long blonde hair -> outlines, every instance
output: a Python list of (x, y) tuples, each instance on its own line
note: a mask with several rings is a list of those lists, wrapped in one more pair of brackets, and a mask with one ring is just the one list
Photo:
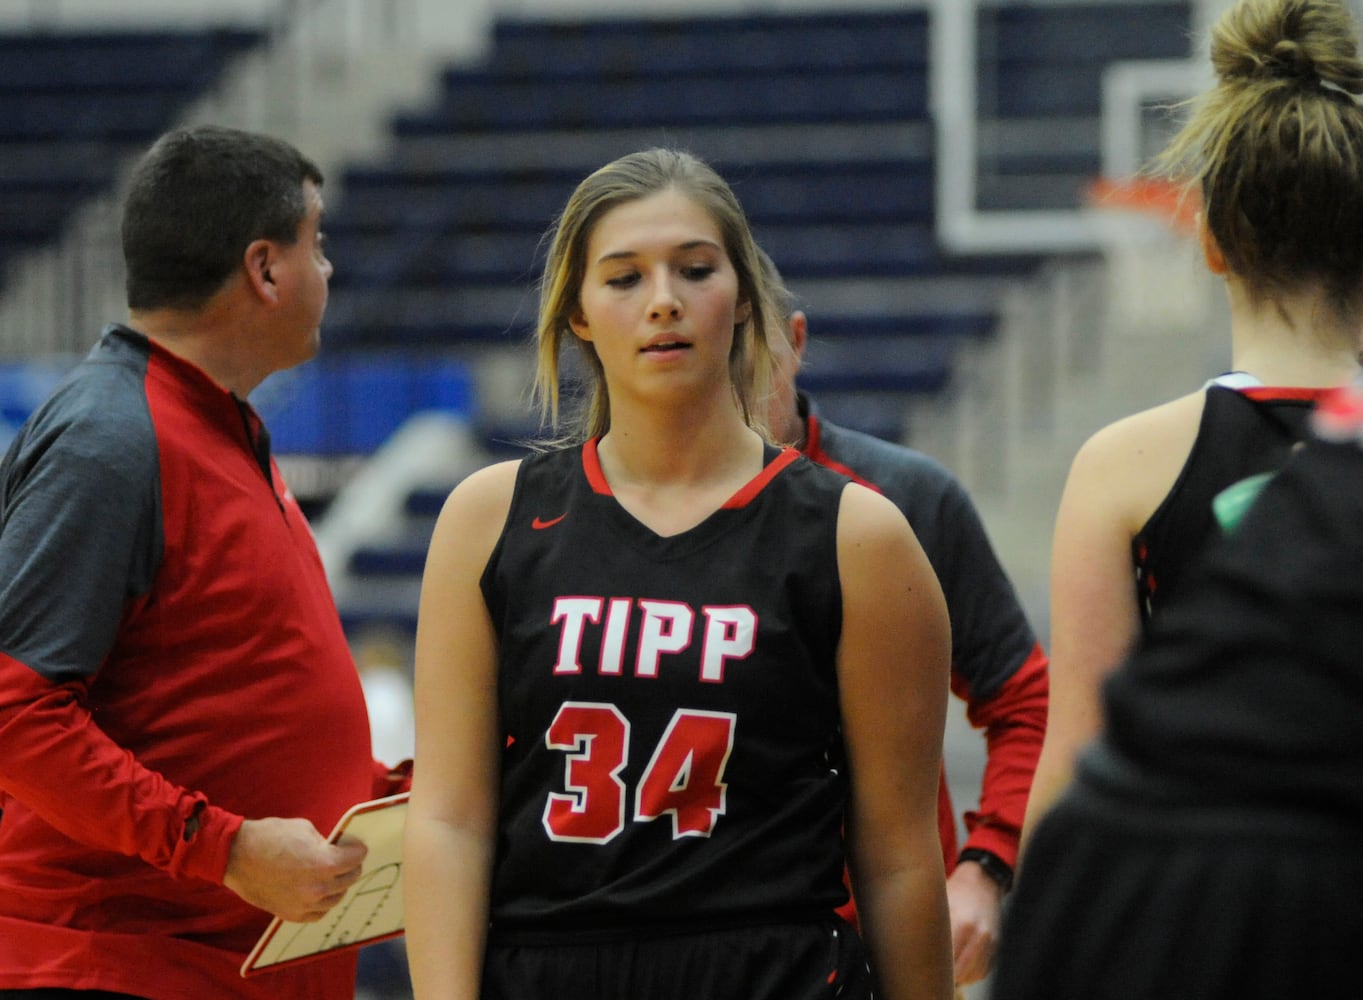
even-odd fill
[(1345, 5), (1337, 0), (1239, 0), (1213, 26), (1210, 57), (1219, 82), (1193, 103), (1194, 112), (1155, 164), (1165, 174), (1185, 180), (1199, 189), (1207, 224), (1230, 268), (1256, 296), (1269, 297), (1319, 284), (1343, 325), (1352, 327), (1363, 302), (1363, 114), (1355, 96), (1363, 92), (1363, 64), (1359, 62), (1354, 23)]
[(763, 279), (758, 251), (745, 214), (728, 184), (707, 164), (690, 153), (661, 147), (628, 154), (596, 170), (581, 182), (568, 201), (553, 228), (540, 288), (535, 393), (544, 422), (557, 430), (560, 418), (561, 351), (566, 340), (578, 345), (589, 379), (584, 399), (555, 443), (579, 442), (605, 433), (610, 427), (610, 403), (602, 366), (592, 344), (575, 336), (568, 320), (577, 311), (586, 269), (587, 248), (593, 230), (605, 213), (620, 205), (673, 188), (705, 209), (718, 227), (724, 247), (737, 275), (739, 302), (750, 305), (749, 316), (735, 327), (728, 368), (736, 402), (746, 422), (766, 436), (764, 404), (773, 384), (777, 353), (784, 343), (779, 312)]

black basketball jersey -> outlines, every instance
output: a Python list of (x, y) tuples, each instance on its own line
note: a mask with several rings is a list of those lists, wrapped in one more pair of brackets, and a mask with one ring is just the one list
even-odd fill
[(1231, 536), (1215, 540), (1188, 578), (1186, 594), (1156, 618), (1130, 663), (1115, 673), (1106, 685), (1107, 744), (1135, 770), (1119, 775), (1129, 781), (1142, 774), (1164, 799), (1248, 807), (1267, 805), (1344, 819), (1356, 827), (1363, 812), (1363, 684), (1359, 653), (1363, 634), (1363, 388), (1339, 390), (1331, 413), (1316, 423), (1328, 440), (1310, 439), (1265, 488)]
[(481, 581), (499, 643), (498, 699), (508, 740), (501, 767), (500, 816), (491, 905), (494, 932), (634, 931), (653, 925), (703, 925), (826, 914), (845, 901), (841, 829), (845, 799), (835, 661), (841, 626), (841, 595), (836, 558), (837, 511), (846, 479), (790, 451), (768, 448), (763, 472), (699, 526), (662, 538), (631, 516), (612, 496), (591, 441), (581, 448), (539, 454), (522, 462), (504, 529)]
[(1207, 388), (1201, 421), (1191, 452), (1172, 489), (1132, 541), (1132, 554), (1142, 625), (1177, 592), (1180, 581), (1208, 540), (1220, 535), (1212, 503), (1221, 492), (1246, 478), (1281, 468), (1295, 445), (1307, 436), (1307, 421), (1315, 400), (1328, 390), (1262, 387), (1230, 382), (1235, 388), (1213, 381)]

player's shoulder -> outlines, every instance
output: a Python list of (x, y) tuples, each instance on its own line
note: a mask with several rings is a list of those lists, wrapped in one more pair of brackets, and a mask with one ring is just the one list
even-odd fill
[(518, 474), (523, 461), (516, 459), (489, 464), (474, 470), (457, 483), (446, 497), (436, 521), (429, 548), (429, 560), (453, 560), (463, 565), (483, 566), (495, 542), (501, 535), (508, 518)]
[(848, 482), (842, 490), (838, 517), (839, 535), (846, 540), (868, 544), (879, 544), (891, 541), (913, 533), (901, 508), (879, 491), (858, 482)]
[(1071, 479), (1087, 479), (1099, 482), (1125, 481), (1133, 476), (1144, 476), (1145, 472), (1168, 467), (1175, 472), (1187, 458), (1197, 437), (1205, 404), (1205, 392), (1200, 390), (1120, 418), (1102, 427), (1087, 438), (1076, 453), (1071, 466)]
[(1206, 393), (1202, 389), (1124, 416), (1106, 425), (1090, 435), (1080, 450), (1081, 454), (1100, 457), (1117, 456), (1124, 460), (1134, 452), (1145, 451), (1175, 443), (1182, 444), (1195, 436), (1205, 407)]
[(446, 508), (453, 504), (463, 509), (476, 510), (492, 506), (509, 504), (525, 459), (518, 458), (490, 463), (471, 472), (456, 484), (446, 500)]
[(1190, 458), (1199, 434), (1206, 393), (1200, 390), (1122, 418), (1099, 429), (1084, 442), (1072, 458), (1061, 507), (1088, 520), (1094, 514), (1132, 534), (1139, 530), (1168, 495)]
[(850, 484), (859, 484), (860, 480), (848, 470), (819, 461), (795, 448), (788, 447), (782, 449), (776, 458), (768, 462), (765, 471), (752, 485), (761, 484), (760, 495), (768, 495), (772, 493), (792, 495), (834, 513), (841, 507), (843, 490)]

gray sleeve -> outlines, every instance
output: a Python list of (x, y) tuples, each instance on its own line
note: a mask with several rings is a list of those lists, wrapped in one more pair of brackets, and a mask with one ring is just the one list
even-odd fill
[(918, 514), (924, 548), (936, 570), (950, 610), (953, 635), (953, 669), (968, 686), (971, 703), (990, 699), (1023, 665), (1032, 653), (1037, 641), (1012, 584), (998, 558), (972, 499), (956, 479), (946, 474), (935, 510)]
[(114, 641), (126, 604), (148, 590), (160, 553), (160, 507), (157, 450), (149, 413), (141, 392), (92, 391), (67, 385), (20, 431), (0, 469), (0, 651), (55, 682), (96, 673)]
[(825, 449), (869, 481), (900, 508), (914, 530), (941, 584), (951, 620), (954, 671), (968, 687), (972, 701), (990, 699), (1016, 672), (1032, 653), (1037, 640), (1012, 584), (999, 561), (976, 507), (965, 489), (948, 469), (925, 454), (846, 429), (824, 425)]

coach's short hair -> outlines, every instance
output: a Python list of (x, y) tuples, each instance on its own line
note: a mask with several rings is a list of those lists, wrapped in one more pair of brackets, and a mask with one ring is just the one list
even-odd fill
[(122, 231), (127, 303), (132, 310), (163, 308), (193, 309), (204, 305), (241, 263), (246, 246), (258, 238), (292, 244), (307, 210), (303, 185), (309, 180), (320, 186), (324, 178), (318, 166), (287, 142), (265, 135), (212, 125), (173, 130), (156, 141), (135, 167), (124, 205)]

